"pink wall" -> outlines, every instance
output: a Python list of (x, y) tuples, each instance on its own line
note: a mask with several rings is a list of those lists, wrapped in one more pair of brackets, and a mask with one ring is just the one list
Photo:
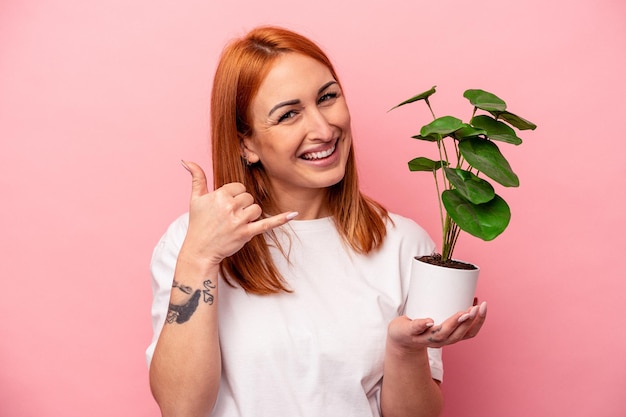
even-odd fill
[(297, 2), (276, 0), (235, 2), (138, 0), (81, 1), (3, 0), (0, 15), (0, 253), (0, 416), (153, 416), (158, 413), (149, 393), (143, 351), (150, 338), (150, 290), (148, 264), (152, 247), (169, 222), (186, 209), (189, 179), (177, 161), (183, 157), (207, 164), (207, 96), (217, 56), (226, 40), (260, 23), (284, 24), (316, 39), (336, 61), (351, 104), (365, 190), (394, 210), (415, 218), (437, 237), (431, 179), (407, 172), (405, 162), (420, 153), (419, 144), (407, 138), (416, 131), (419, 108), (385, 113), (391, 106), (417, 92), (438, 85), (435, 105), (464, 106), (464, 88), (485, 88), (504, 97), (512, 109), (539, 124), (539, 130), (524, 135), (524, 146), (506, 151), (521, 179), (521, 189), (503, 191), (513, 209), (512, 225), (501, 238), (488, 244), (464, 235), (458, 255), (482, 265), (479, 295), (490, 302), (490, 317), (479, 339), (446, 350), (446, 416), (570, 416), (623, 417), (626, 413), (626, 337), (623, 328), (625, 275), (617, 270), (623, 255), (626, 143), (622, 136), (626, 91), (626, 7), (623, 2), (606, 0), (504, 2), (500, 0), (422, 1)]

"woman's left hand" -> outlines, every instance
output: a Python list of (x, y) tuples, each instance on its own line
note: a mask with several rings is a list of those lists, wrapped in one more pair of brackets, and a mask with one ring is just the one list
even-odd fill
[(388, 330), (388, 339), (398, 348), (405, 350), (419, 350), (426, 347), (437, 348), (456, 343), (463, 340), (472, 338), (478, 334), (486, 318), (487, 310), (487, 304), (484, 302), (479, 305), (475, 305), (463, 312), (458, 312), (440, 324), (435, 325), (432, 319), (411, 319), (405, 316), (395, 318), (390, 324)]

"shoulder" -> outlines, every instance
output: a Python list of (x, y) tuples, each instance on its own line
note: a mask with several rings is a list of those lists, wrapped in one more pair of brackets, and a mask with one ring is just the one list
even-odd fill
[(395, 213), (389, 213), (389, 218), (387, 221), (387, 235), (386, 239), (395, 245), (399, 245), (416, 249), (421, 253), (432, 253), (435, 249), (435, 244), (424, 228), (411, 219)]
[(181, 215), (177, 218), (169, 225), (161, 239), (161, 242), (173, 242), (182, 241), (186, 235), (188, 229), (189, 223), (189, 215), (190, 214), (186, 213)]
[(154, 248), (153, 255), (153, 260), (159, 257), (163, 257), (167, 255), (176, 257), (175, 256), (182, 245), (186, 235), (189, 223), (189, 216), (187, 212), (173, 221), (167, 228)]
[(418, 224), (414, 220), (395, 213), (389, 212), (389, 219), (387, 222), (387, 228), (388, 232), (401, 234), (404, 235), (406, 234), (416, 236), (420, 238), (426, 238), (430, 239), (428, 233)]
[(179, 251), (185, 238), (189, 221), (188, 215), (186, 214), (179, 217), (171, 223), (156, 245), (153, 250), (150, 266), (155, 286), (163, 288), (170, 288)]

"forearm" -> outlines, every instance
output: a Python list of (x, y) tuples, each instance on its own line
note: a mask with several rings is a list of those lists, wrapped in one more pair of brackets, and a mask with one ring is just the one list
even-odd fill
[(435, 417), (440, 415), (443, 404), (443, 396), (439, 384), (432, 379), (426, 348), (418, 349), (409, 352), (396, 346), (388, 340), (385, 353), (384, 370), (381, 398), (382, 417)]
[(217, 395), (221, 373), (221, 363), (218, 332), (217, 295), (217, 267), (208, 268), (193, 262), (185, 262), (178, 258), (167, 319), (158, 340), (150, 368), (150, 383), (153, 394), (161, 410), (163, 416), (207, 416), (213, 408)]

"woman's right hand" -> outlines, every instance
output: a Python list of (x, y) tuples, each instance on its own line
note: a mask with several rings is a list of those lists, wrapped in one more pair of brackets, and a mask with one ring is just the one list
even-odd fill
[(208, 191), (206, 175), (200, 166), (193, 162), (182, 161), (183, 166), (192, 174), (192, 187), (189, 214), (189, 226), (185, 240), (181, 249), (181, 253), (199, 260), (205, 260), (213, 265), (217, 265), (225, 258), (235, 253), (256, 235), (284, 224), (295, 217), (298, 213), (288, 212), (258, 220), (262, 213), (260, 206), (254, 202), (252, 195), (246, 192), (244, 185), (240, 183), (229, 183), (212, 192)]

